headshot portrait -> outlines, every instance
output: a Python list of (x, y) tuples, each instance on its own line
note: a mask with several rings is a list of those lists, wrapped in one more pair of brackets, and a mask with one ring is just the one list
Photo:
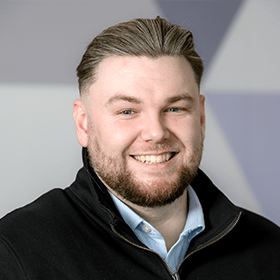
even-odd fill
[(269, 3), (258, 0), (222, 1), (173, 1), (161, 0), (107, 1), (2, 1), (0, 5), (1, 39), (0, 91), (3, 103), (1, 114), (1, 155), (0, 242), (0, 279), (7, 280), (31, 279), (176, 279), (280, 279), (280, 233), (278, 171), (280, 167), (280, 152), (278, 146), (280, 138), (279, 122), (280, 82), (278, 75), (280, 39), (276, 35), (280, 26), (279, 12), (280, 6), (276, 0)]

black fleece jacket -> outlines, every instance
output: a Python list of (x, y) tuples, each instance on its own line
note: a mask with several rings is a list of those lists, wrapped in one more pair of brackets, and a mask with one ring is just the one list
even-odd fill
[(71, 186), (65, 189), (55, 189), (45, 194), (32, 203), (5, 216), (0, 222), (0, 280), (70, 280), (106, 279), (117, 280), (121, 279), (136, 280), (174, 279), (203, 280), (218, 279), (251, 280), (265, 279), (274, 280), (280, 280), (280, 228), (264, 218), (235, 206), (216, 188), (204, 173), (200, 170), (192, 185), (199, 198), (203, 208), (206, 227), (204, 231), (192, 240), (185, 258), (179, 267), (177, 273), (173, 276), (169, 267), (161, 257), (141, 243), (121, 217), (114, 205), (105, 187), (94, 172), (90, 170), (86, 157), (84, 156), (85, 166), (77, 173), (77, 178)]

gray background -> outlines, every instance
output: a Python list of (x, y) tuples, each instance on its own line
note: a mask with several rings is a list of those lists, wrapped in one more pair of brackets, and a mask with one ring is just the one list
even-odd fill
[(280, 154), (278, 146), (280, 138), (279, 122), (280, 116), (280, 83), (279, 74), (280, 56), (279, 21), (280, 2), (276, 0), (222, 1), (136, 1), (80, 1), (0, 1), (0, 89), (1, 103), (0, 118), (1, 122), (0, 169), (0, 217), (5, 214), (32, 201), (45, 192), (56, 187), (65, 188), (74, 180), (76, 172), (81, 166), (81, 149), (76, 139), (72, 111), (73, 101), (79, 97), (75, 70), (87, 45), (94, 36), (110, 25), (137, 17), (155, 17), (159, 15), (185, 28), (193, 31), (197, 50), (204, 60), (206, 68), (201, 91), (206, 95), (207, 107), (207, 126), (205, 147), (202, 168), (231, 200), (241, 206), (260, 213), (280, 225), (278, 173), (280, 165)]

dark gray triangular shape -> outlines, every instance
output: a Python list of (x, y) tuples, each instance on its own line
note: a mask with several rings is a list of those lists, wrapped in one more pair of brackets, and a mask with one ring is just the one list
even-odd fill
[(199, 54), (203, 59), (206, 71), (214, 55), (229, 27), (238, 11), (242, 0), (232, 1), (175, 1), (157, 0), (158, 3), (166, 17), (166, 19), (175, 24), (179, 24), (182, 28), (191, 30), (194, 35), (194, 41), (197, 47), (197, 50)]

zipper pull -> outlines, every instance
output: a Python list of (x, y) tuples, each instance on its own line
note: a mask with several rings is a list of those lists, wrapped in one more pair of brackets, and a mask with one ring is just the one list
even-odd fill
[(180, 280), (179, 274), (176, 273), (172, 275), (173, 279), (176, 280)]

